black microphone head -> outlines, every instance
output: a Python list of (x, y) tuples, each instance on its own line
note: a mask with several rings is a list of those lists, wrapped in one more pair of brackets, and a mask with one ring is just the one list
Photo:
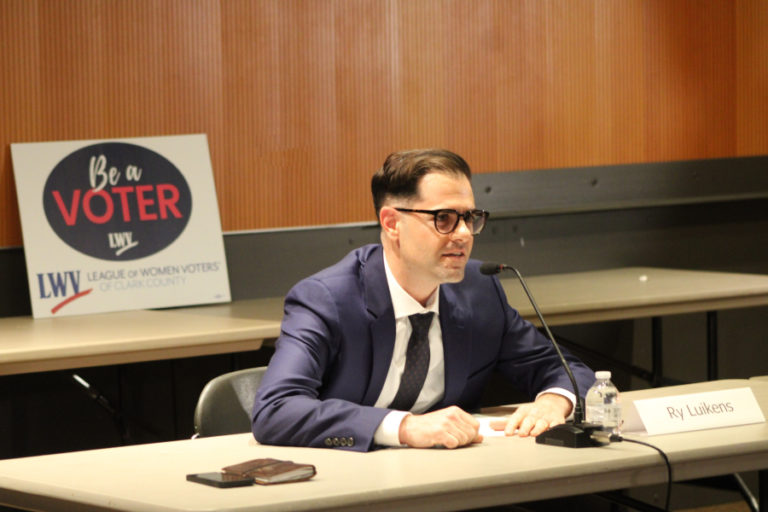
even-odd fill
[(505, 267), (505, 265), (497, 263), (491, 262), (483, 262), (480, 267), (480, 273), (486, 275), (492, 275), (497, 274), (502, 271)]

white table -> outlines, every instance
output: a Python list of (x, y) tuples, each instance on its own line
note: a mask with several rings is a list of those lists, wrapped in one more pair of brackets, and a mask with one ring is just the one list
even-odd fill
[[(768, 305), (768, 275), (642, 267), (627, 267), (614, 269), (524, 277), (549, 325), (577, 324), (602, 321), (640, 318)], [(526, 318), (537, 324), (538, 320), (517, 279), (503, 274), (502, 284), (510, 303)]]
[[(652, 318), (652, 368), (650, 372), (636, 367), (628, 367), (631, 372), (659, 386), (664, 380), (662, 354), (661, 317), (676, 314), (705, 312), (707, 324), (707, 378), (715, 381), (718, 377), (717, 312), (721, 310), (768, 305), (768, 275), (670, 269), (646, 267), (629, 267), (594, 271), (548, 275), (525, 278), (531, 292), (543, 313), (546, 323), (551, 326), (617, 320)], [(517, 278), (504, 278), (502, 283), (511, 305), (517, 309), (523, 317), (541, 325)]]
[[(0, 319), (0, 375), (106, 365), (253, 350), (260, 348), (263, 342), (279, 335), (282, 316), (283, 297), (236, 301), (228, 304), (159, 310), (145, 310), (54, 318), (8, 317)], [(575, 324), (599, 321), (661, 316), (670, 314), (719, 310), (768, 304), (768, 276), (757, 275), (647, 268), (638, 267), (529, 277), (526, 280), (549, 325)], [(511, 304), (527, 319), (538, 324), (536, 316), (516, 279), (501, 280)], [(716, 346), (711, 343), (710, 358)]]
[(36, 372), (92, 366), (98, 366), (254, 350), (260, 349), (264, 340), (278, 337), (282, 315), (282, 298), (252, 300), (218, 305), (159, 310), (141, 310), (78, 316), (36, 319), (29, 317), (12, 317), (0, 318), (0, 375)]
[[(666, 469), (657, 451), (631, 443), (617, 443), (606, 447), (571, 449), (536, 444), (533, 439), (490, 437), (481, 444), (457, 450), (386, 449), (365, 453), (321, 449), (259, 446), (248, 433), (228, 436), (52, 455), (0, 461), (0, 503), (29, 509), (60, 510), (194, 511), (407, 510), (454, 510), (535, 500), (662, 483), (666, 481)], [(663, 449), (671, 460), (675, 480), (685, 480), (759, 469), (762, 489), (766, 489), (768, 462), (768, 424), (750, 425), (644, 438)], [(226, 465), (259, 457), (273, 457), (315, 464), (319, 473), (310, 481), (292, 484), (226, 489), (218, 489), (185, 481), (187, 473), (215, 471)], [(768, 414), (768, 382), (756, 379), (719, 381), (623, 393), (624, 406), (634, 399), (751, 386), (764, 412)], [(768, 499), (761, 493), (763, 504)]]

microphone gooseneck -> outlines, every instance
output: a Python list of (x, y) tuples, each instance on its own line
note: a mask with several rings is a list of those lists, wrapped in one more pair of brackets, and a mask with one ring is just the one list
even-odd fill
[(499, 273), (503, 270), (510, 268), (506, 265), (492, 262), (483, 262), (480, 267), (480, 272), (485, 275), (494, 275)]
[(575, 396), (574, 415), (573, 424), (558, 425), (541, 434), (537, 438), (537, 443), (574, 447), (594, 446), (598, 443), (591, 437), (595, 431), (599, 430), (599, 426), (585, 423), (584, 406), (583, 400), (580, 394), (578, 384), (567, 361), (546, 322), (535, 300), (529, 290), (526, 283), (521, 274), (516, 268), (503, 264), (491, 262), (485, 262), (480, 265), (480, 272), (485, 275), (492, 275), (497, 274), (504, 270), (510, 270), (514, 272), (535, 311), (548, 338), (555, 350), (566, 373), (572, 384)]

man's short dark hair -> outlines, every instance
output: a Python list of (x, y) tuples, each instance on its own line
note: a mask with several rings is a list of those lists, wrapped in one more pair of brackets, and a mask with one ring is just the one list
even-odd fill
[(381, 208), (388, 199), (395, 198), (401, 198), (406, 200), (418, 198), (418, 186), (422, 177), (431, 172), (441, 172), (462, 175), (471, 181), (471, 171), (469, 166), (461, 156), (444, 149), (418, 149), (391, 153), (386, 159), (383, 165), (372, 177), (371, 186), (374, 206), (377, 218)]

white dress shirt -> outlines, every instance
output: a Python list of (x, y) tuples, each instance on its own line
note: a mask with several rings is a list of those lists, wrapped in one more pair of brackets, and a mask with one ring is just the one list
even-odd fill
[[(387, 408), (397, 393), (405, 366), (407, 347), (412, 328), (408, 317), (413, 314), (435, 312), (428, 335), (430, 352), (429, 369), (422, 390), (410, 411), (391, 411), (383, 420), (374, 434), (374, 443), (384, 446), (401, 446), (399, 439), (399, 427), (404, 417), (412, 413), (423, 413), (444, 397), (444, 358), (439, 313), (439, 285), (423, 306), (406, 292), (394, 278), (384, 253), (384, 265), (388, 286), (392, 300), (396, 326), (395, 343), (391, 363), (381, 392), (374, 406), (381, 408)], [(560, 388), (553, 388), (539, 393), (556, 393), (567, 397), (573, 404), (576, 398), (570, 391)]]
[[(427, 300), (426, 306), (423, 306), (406, 292), (395, 279), (384, 254), (384, 265), (389, 290), (392, 301), (396, 327), (395, 341), (391, 363), (381, 392), (374, 407), (387, 408), (397, 393), (405, 366), (407, 346), (412, 330), (408, 316), (415, 314), (433, 312), (434, 316), (428, 334), (430, 356), (428, 373), (421, 391), (410, 412), (422, 413), (443, 398), (444, 391), (444, 359), (439, 314), (439, 286)], [(392, 446), (399, 446), (399, 426), (402, 420), (409, 412), (403, 411), (392, 411), (384, 419), (374, 435), (374, 442), (379, 445)]]

